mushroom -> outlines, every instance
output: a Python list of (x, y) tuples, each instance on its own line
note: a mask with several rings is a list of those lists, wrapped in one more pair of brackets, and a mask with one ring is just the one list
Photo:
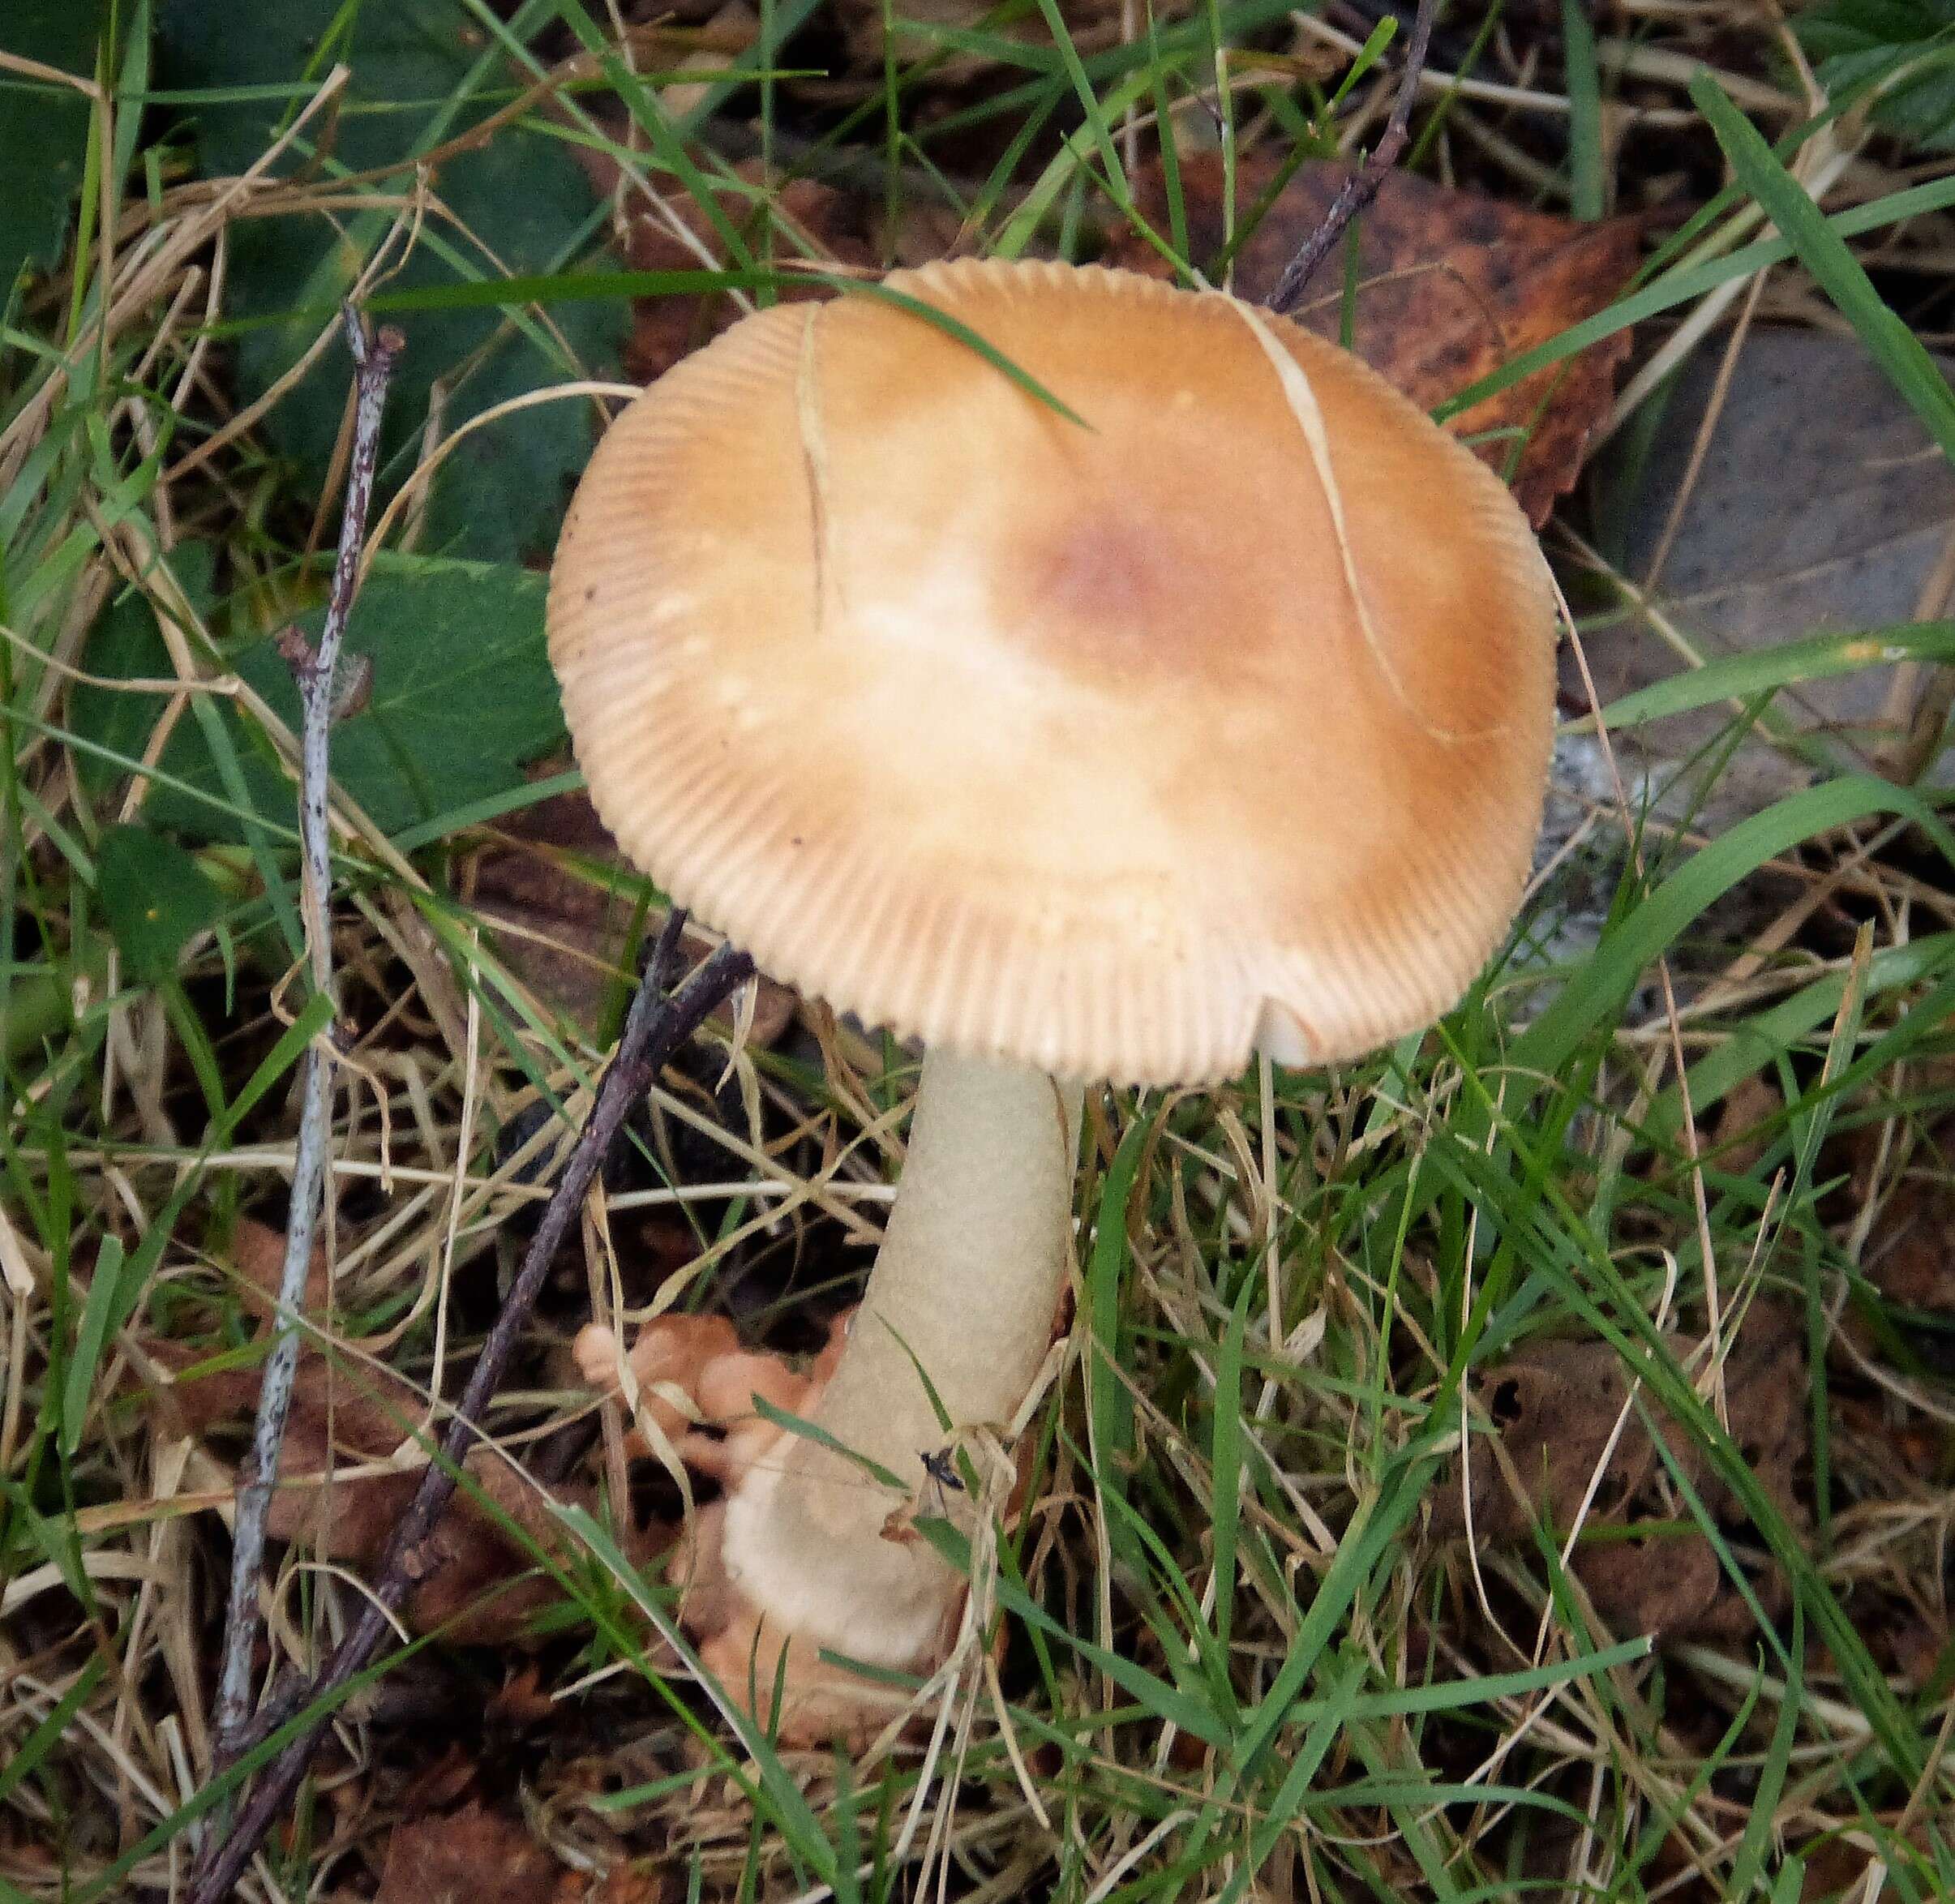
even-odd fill
[[(566, 521), (549, 593), (549, 642), (571, 733), (597, 809), (633, 862), (782, 981), (925, 1045), (902, 1185), (851, 1334), (802, 1434), (752, 1467), (724, 1503), (712, 1619), (738, 1602), (765, 1710), (782, 1645), (793, 1676), (823, 1648), (884, 1670), (928, 1671), (953, 1632), (963, 1584), (926, 1542), (890, 1537), (890, 1512), (924, 1481), (921, 1460), (955, 1430), (1010, 1422), (1039, 1372), (1072, 1258), (1070, 1210), (1082, 1085), (1209, 1083), (1237, 1074), (1257, 1049), (1293, 1066), (1347, 1059), (1426, 1024), (1457, 1001), (1506, 930), (1523, 888), (1543, 800), (1554, 697), (1553, 590), (1527, 522), (1494, 474), (1359, 361), (1287, 320), (1229, 298), (1093, 267), (962, 261), (890, 276), (881, 294), (764, 310), (681, 363), (628, 407), (598, 447)], [(847, 1732), (829, 1674), (810, 1727)], [(858, 1713), (868, 1723), (889, 1695), (863, 1679)]]

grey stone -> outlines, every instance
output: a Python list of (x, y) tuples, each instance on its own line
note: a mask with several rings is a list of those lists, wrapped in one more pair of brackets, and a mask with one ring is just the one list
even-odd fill
[[(1955, 529), (1955, 474), (1908, 406), (1854, 339), (1768, 327), (1747, 338), (1651, 602), (1706, 657), (1767, 648), (1822, 633), (1870, 629), (1910, 621)], [(1895, 668), (1885, 666), (1789, 688), (1773, 703), (1779, 715), (1817, 744), (1810, 758), (1755, 732), (1720, 777), (1709, 819), (1755, 810), (1828, 770), (1871, 770), (1905, 739), (1909, 702), (1889, 718)], [(1642, 589), (1684, 477), (1723, 354), (1713, 342), (1680, 372), (1656, 435), (1625, 537), (1625, 576)], [(1644, 613), (1638, 612), (1587, 637), (1588, 656), (1605, 701), (1676, 673), (1686, 664)], [(1659, 779), (1715, 738), (1732, 717), (1727, 703), (1639, 727), (1627, 748)], [(1955, 783), (1946, 749), (1929, 778)], [(1578, 679), (1565, 663), (1564, 688), (1580, 705)]]

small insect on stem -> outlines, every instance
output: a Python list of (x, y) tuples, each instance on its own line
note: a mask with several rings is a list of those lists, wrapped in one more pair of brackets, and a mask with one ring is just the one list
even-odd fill
[(926, 1476), (925, 1484), (918, 1503), (919, 1507), (946, 1519), (950, 1518), (949, 1495), (967, 1492), (966, 1483), (956, 1464), (958, 1445), (954, 1442), (935, 1452), (919, 1451)]
[(965, 1491), (965, 1483), (954, 1466), (956, 1447), (954, 1442), (936, 1452), (919, 1451), (928, 1479), (940, 1487), (955, 1492)]

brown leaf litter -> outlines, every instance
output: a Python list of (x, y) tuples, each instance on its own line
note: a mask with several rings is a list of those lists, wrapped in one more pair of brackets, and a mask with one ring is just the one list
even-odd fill
[(566, 1867), (512, 1817), (476, 1799), (452, 1812), (404, 1820), (392, 1829), (375, 1904), (657, 1904), (670, 1893), (662, 1880), (620, 1863), (598, 1878)]
[[(767, 221), (795, 235), (780, 242), (778, 254), (851, 272), (872, 272), (879, 264), (871, 234), (877, 209), (867, 200), (810, 178), (789, 178), (768, 187), (761, 161), (748, 159), (732, 169), (748, 191), (727, 185), (714, 195), (713, 210), (748, 243), (757, 247)], [(692, 196), (655, 206), (628, 193), (620, 195), (611, 241), (626, 269), (649, 272), (694, 271), (727, 267), (729, 247), (711, 214)], [(746, 311), (741, 297), (730, 291), (632, 298), (632, 327), (620, 355), (626, 375), (648, 383), (739, 320)], [(621, 173), (613, 160), (579, 148), (580, 161), (601, 193), (617, 190)], [(832, 296), (828, 286), (812, 279), (804, 285), (789, 282), (779, 294), (785, 301)]]
[(448, 1815), (428, 1816), (397, 1825), (392, 1834), (375, 1904), (473, 1904), (475, 1899), (495, 1898), (505, 1904), (555, 1904), (560, 1868), (556, 1859), (514, 1821), (476, 1802)]
[[(376, 1562), (419, 1485), (423, 1467), (384, 1468), (427, 1413), (427, 1402), (410, 1383), (352, 1343), (330, 1357), (310, 1344), (302, 1350), (267, 1531), (273, 1540), (298, 1543), (324, 1558), (362, 1567)], [(542, 1486), (493, 1450), (478, 1447), (464, 1461), (465, 1483), (409, 1565), (413, 1585), (401, 1615), (415, 1632), (442, 1632), (453, 1644), (503, 1645), (522, 1640), (532, 1616), (558, 1599), (555, 1582), (538, 1573), (530, 1545), (554, 1558), (567, 1558), (572, 1546), (551, 1503), (597, 1508), (599, 1492), (594, 1483), (573, 1480)], [(198, 1369), (208, 1354), (172, 1339), (152, 1337), (143, 1344), (148, 1357), (175, 1378), (151, 1392), (151, 1405), (171, 1432), (207, 1438), (221, 1427), (247, 1423), (259, 1399), (260, 1367)], [(232, 1251), (244, 1293), (262, 1317), (259, 1340), (265, 1339), (282, 1261), (283, 1236), (247, 1218), (238, 1224)], [(620, 1543), (634, 1563), (647, 1564), (671, 1544), (675, 1529), (654, 1524), (622, 1529)], [(308, 1276), (305, 1310), (316, 1321), (328, 1315), (328, 1272), (323, 1251), (315, 1250)]]
[[(1955, 1319), (1955, 1116), (1945, 1116), (1914, 1127), (1883, 1116), (1831, 1138), (1817, 1173), (1821, 1180), (1844, 1177), (1829, 1211), (1835, 1224), (1865, 1216), (1869, 1220), (1859, 1267), (1883, 1297), (1901, 1306)], [(1734, 1087), (1722, 1101), (1711, 1141), (1717, 1168), (1729, 1175), (1753, 1175), (1769, 1147), (1780, 1135), (1786, 1102), (1777, 1085), (1756, 1074)], [(1908, 1088), (1913, 1093), (1946, 1093), (1955, 1083), (1955, 1060), (1932, 1057), (1909, 1066)]]
[[(1921, 1126), (1884, 1117), (1842, 1133), (1829, 1144), (1819, 1169), (1821, 1177), (1843, 1177), (1831, 1220), (1842, 1235), (1864, 1231), (1857, 1254), (1859, 1270), (1892, 1310), (1888, 1319), (1912, 1354), (1934, 1376), (1955, 1373), (1955, 1117), (1943, 1117)], [(1842, 1447), (1878, 1469), (1893, 1459), (1918, 1482), (1938, 1490), (1955, 1481), (1955, 1429), (1931, 1413), (1910, 1407), (1901, 1395), (1870, 1384), (1857, 1389), (1849, 1381), (1834, 1390), (1834, 1409), (1852, 1439)], [(1892, 1363), (1890, 1342), (1858, 1302), (1841, 1312), (1837, 1336), (1841, 1360)], [(1921, 1651), (1937, 1652), (1946, 1632), (1903, 1622), (1894, 1639), (1898, 1670), (1915, 1679)], [(1955, 1079), (1955, 1064), (1932, 1059), (1910, 1067), (1909, 1090), (1939, 1094)]]
[[(1955, 1116), (1897, 1121), (1877, 1098), (1868, 1101), (1880, 1115), (1830, 1137), (1816, 1173), (1820, 1181), (1837, 1183), (1822, 1208), (1836, 1235), (1855, 1238), (1853, 1254), (1865, 1281), (1895, 1310), (1916, 1312), (1915, 1319), (1892, 1318), (1916, 1353), (1940, 1372), (1955, 1366)], [(1755, 1175), (1771, 1145), (1782, 1140), (1786, 1103), (1777, 1085), (1756, 1074), (1734, 1088), (1724, 1100), (1712, 1135), (1717, 1169), (1732, 1175)], [(1915, 1473), (1929, 1478), (1955, 1456), (1955, 1437), (1931, 1417), (1896, 1409), (1883, 1422), (1880, 1401), (1846, 1390), (1835, 1392), (1834, 1404), (1853, 1427), (1884, 1439)], [(1887, 1345), (1859, 1303), (1841, 1310), (1835, 1340), (1879, 1361), (1889, 1360)], [(1910, 1064), (1906, 1088), (1912, 1094), (1944, 1096), (1955, 1080), (1955, 1061), (1934, 1057)]]
[[(1438, 185), (1397, 169), (1386, 175), (1374, 203), (1360, 216), (1353, 345), (1357, 354), (1423, 408), (1434, 409), (1516, 357), (1608, 306), (1635, 272), (1641, 221), (1631, 217), (1582, 224)], [(1477, 442), (1478, 454), (1504, 474), (1516, 452), (1516, 431), (1525, 434), (1511, 478), (1516, 495), (1537, 528), (1579, 474), (1589, 437), (1612, 401), (1615, 376), (1631, 346), (1623, 331), (1562, 364), (1537, 372), (1450, 420), (1448, 428)], [(1328, 161), (1305, 164), (1285, 185), (1234, 259), (1233, 289), (1249, 300), (1265, 299), (1350, 175), (1348, 168)], [(1220, 156), (1206, 153), (1182, 159), (1180, 169), (1192, 263), (1205, 269), (1225, 244)], [(1294, 316), (1332, 341), (1340, 337), (1341, 254), (1325, 261)], [(1238, 161), (1235, 195), (1238, 216), (1245, 218), (1278, 174), (1277, 157), (1254, 152)], [(1168, 199), (1159, 162), (1143, 169), (1134, 179), (1136, 207), (1157, 232), (1168, 229)], [(1106, 261), (1165, 277), (1167, 263), (1139, 235), (1125, 234), (1113, 244)]]
[[(1860, 1267), (1887, 1299), (1901, 1306), (1955, 1319), (1955, 1117), (1931, 1123), (1913, 1141), (1906, 1126), (1870, 1125), (1846, 1134), (1834, 1147), (1838, 1164), (1849, 1173), (1845, 1193), (1855, 1211), (1877, 1202)], [(1955, 1065), (1926, 1066), (1914, 1087), (1945, 1088), (1955, 1078)]]
[[(1611, 1449), (1630, 1379), (1616, 1349), (1602, 1341), (1555, 1340), (1528, 1344), (1475, 1384), (1497, 1434), (1475, 1433), (1471, 1443), (1469, 1494), (1458, 1460), (1432, 1501), (1431, 1533), (1443, 1541), (1468, 1533), (1479, 1542), (1529, 1546), (1543, 1521), (1558, 1541), (1572, 1527), (1598, 1465), (1602, 1472), (1571, 1559), (1572, 1570), (1612, 1630), (1666, 1640), (1734, 1640), (1750, 1632), (1752, 1616), (1702, 1531), (1677, 1525), (1690, 1518), (1644, 1416), (1658, 1424), (1664, 1447), (1721, 1529), (1749, 1527), (1748, 1515), (1700, 1449), (1678, 1432), (1646, 1387)], [(1794, 1483), (1807, 1443), (1807, 1383), (1800, 1329), (1789, 1310), (1763, 1301), (1751, 1309), (1724, 1362), (1723, 1379), (1731, 1437), (1774, 1504), (1796, 1526), (1807, 1519)], [(1774, 1561), (1762, 1556), (1751, 1567), (1751, 1586), (1769, 1616), (1787, 1604), (1787, 1585)], [(1687, 1337), (1670, 1334), (1665, 1340), (1681, 1362), (1696, 1346)]]

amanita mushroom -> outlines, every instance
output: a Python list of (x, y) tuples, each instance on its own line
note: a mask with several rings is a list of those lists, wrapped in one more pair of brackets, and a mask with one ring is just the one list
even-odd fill
[[(1522, 514), (1489, 470), (1359, 362), (1289, 322), (1233, 300), (1100, 268), (963, 261), (890, 277), (885, 295), (778, 306), (748, 319), (664, 376), (609, 430), (576, 495), (551, 577), (548, 637), (572, 735), (597, 809), (634, 862), (779, 979), (926, 1046), (902, 1183), (851, 1338), (812, 1417), (825, 1436), (914, 1485), (944, 1435), (919, 1366), (956, 1427), (1009, 1422), (1037, 1373), (1070, 1260), (1071, 1188), (1081, 1083), (1203, 1083), (1237, 1074), (1258, 1047), (1286, 1065), (1342, 1060), (1426, 1024), (1457, 1000), (1504, 932), (1521, 892), (1541, 805), (1552, 725), (1554, 606), (1544, 564)], [(723, 1523), (724, 1580), (793, 1665), (822, 1647), (880, 1667), (925, 1670), (944, 1644), (962, 1585), (924, 1543), (884, 1537), (896, 1495), (821, 1440), (793, 1436), (728, 1499)]]

